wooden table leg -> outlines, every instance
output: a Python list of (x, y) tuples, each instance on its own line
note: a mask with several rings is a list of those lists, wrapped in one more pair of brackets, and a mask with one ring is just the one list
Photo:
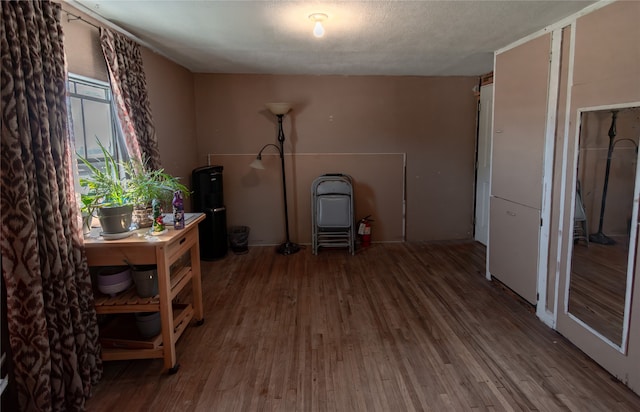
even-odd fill
[(199, 249), (199, 242), (197, 242), (191, 247), (190, 251), (192, 276), (192, 288), (194, 312), (194, 316), (197, 321), (199, 326), (204, 322), (203, 308), (203, 302), (201, 280), (201, 269)]
[(162, 332), (164, 368), (169, 371), (177, 367), (175, 347), (173, 343), (174, 339), (174, 333), (173, 314), (171, 294), (170, 267), (170, 263), (165, 252), (165, 247), (163, 246), (156, 249), (157, 259), (158, 280), (160, 300), (160, 313), (162, 328)]

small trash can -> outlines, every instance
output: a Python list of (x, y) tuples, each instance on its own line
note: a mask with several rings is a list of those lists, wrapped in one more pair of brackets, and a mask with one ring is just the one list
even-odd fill
[(243, 254), (248, 253), (248, 241), (250, 230), (250, 228), (246, 226), (233, 226), (229, 228), (229, 242), (231, 250), (236, 254)]

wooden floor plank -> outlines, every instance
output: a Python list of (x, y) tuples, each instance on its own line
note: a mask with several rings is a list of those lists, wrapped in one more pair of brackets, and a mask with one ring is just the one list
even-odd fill
[(621, 345), (622, 340), (627, 280), (627, 270), (629, 243), (627, 238), (619, 236), (614, 236), (616, 243), (612, 245), (602, 245), (591, 242), (587, 245), (581, 242), (574, 244), (572, 260), (570, 286), (568, 303), (569, 307), (569, 312), (595, 329), (616, 344)]
[(176, 347), (180, 369), (176, 375), (161, 374), (162, 360), (145, 360), (106, 362), (104, 375), (86, 406), (89, 411), (129, 411), (148, 410), (173, 411), (505, 411), (535, 410), (546, 411), (640, 411), (640, 398), (598, 366), (564, 338), (541, 323), (529, 305), (505, 290), (499, 283), (485, 280), (485, 248), (472, 242), (375, 244), (351, 257), (345, 250), (323, 250), (315, 257), (307, 248), (294, 255), (280, 256), (270, 247), (253, 247), (246, 255), (230, 255), (220, 261), (202, 262), (205, 323), (199, 327), (188, 327)]

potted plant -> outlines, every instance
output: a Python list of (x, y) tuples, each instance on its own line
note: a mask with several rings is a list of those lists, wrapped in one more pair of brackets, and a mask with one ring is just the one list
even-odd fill
[(104, 170), (97, 167), (86, 158), (78, 154), (78, 158), (83, 162), (90, 172), (89, 176), (80, 178), (80, 185), (85, 188), (86, 192), (81, 194), (82, 212), (90, 216), (96, 211), (104, 234), (116, 234), (128, 232), (130, 228), (133, 208), (129, 194), (129, 179), (126, 175), (124, 164), (115, 159), (98, 139), (98, 144), (102, 152), (104, 160)]
[(140, 227), (148, 227), (152, 225), (152, 202), (154, 199), (159, 201), (160, 205), (167, 207), (171, 204), (172, 197), (175, 191), (181, 191), (185, 196), (189, 196), (189, 189), (178, 180), (180, 179), (165, 172), (164, 169), (151, 169), (146, 166), (146, 160), (141, 161), (133, 160), (125, 165), (125, 169), (129, 178), (128, 187), (129, 196), (134, 206), (133, 217), (133, 221)]
[(185, 195), (189, 195), (189, 189), (178, 181), (180, 179), (167, 173), (162, 169), (148, 169), (146, 160), (133, 159), (125, 162), (118, 162), (98, 140), (98, 144), (103, 154), (105, 166), (103, 171), (81, 155), (77, 156), (89, 169), (91, 175), (80, 179), (80, 183), (87, 191), (81, 195), (82, 212), (92, 215), (92, 210), (96, 210), (104, 233), (111, 234), (128, 232), (132, 222), (139, 227), (150, 227), (153, 221), (151, 217), (151, 203), (156, 198), (161, 205), (170, 205), (172, 197), (175, 191), (180, 190)]

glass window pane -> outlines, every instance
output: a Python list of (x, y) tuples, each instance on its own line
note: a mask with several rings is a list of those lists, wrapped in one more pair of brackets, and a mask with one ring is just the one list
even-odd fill
[[(122, 155), (116, 151), (122, 150), (116, 140), (120, 134), (110, 105), (110, 89), (108, 84), (103, 84), (97, 81), (94, 85), (90, 79), (79, 79), (70, 74), (68, 85), (70, 93), (69, 99), (71, 114), (71, 119), (77, 152), (86, 157), (98, 168), (104, 168), (104, 161), (101, 150), (97, 142), (97, 138), (111, 154), (118, 158)], [(89, 172), (87, 167), (78, 159), (78, 171), (80, 176), (86, 176)]]
[(93, 97), (101, 99), (107, 99), (108, 97), (106, 89), (103, 87), (86, 85), (88, 84), (78, 83), (76, 87), (76, 93), (86, 96)]
[(76, 151), (84, 156), (86, 154), (85, 149), (85, 136), (83, 123), (82, 108), (82, 104), (81, 99), (74, 97), (70, 97), (71, 114), (73, 127), (72, 129), (75, 140), (75, 145)]
[(84, 100), (84, 110), (86, 141), (87, 153), (89, 158), (100, 158), (102, 153), (97, 142), (97, 138), (112, 154), (114, 150), (112, 142), (113, 131), (110, 106), (108, 103)]

